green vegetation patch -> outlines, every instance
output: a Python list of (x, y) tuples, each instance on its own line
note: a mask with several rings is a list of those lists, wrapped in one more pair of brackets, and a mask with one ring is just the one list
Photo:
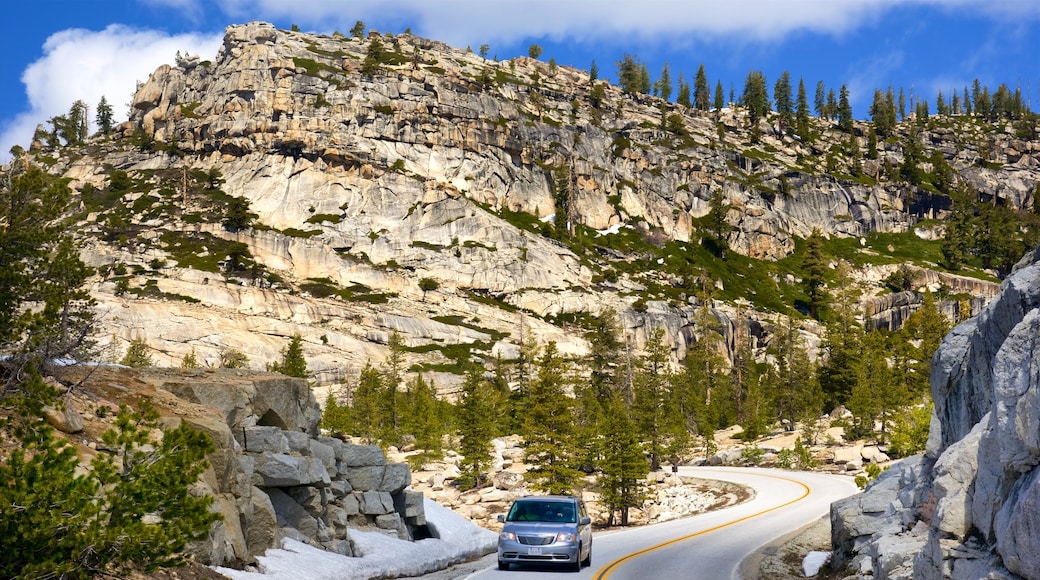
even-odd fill
[(300, 285), (300, 289), (318, 298), (325, 298), (337, 296), (347, 301), (380, 304), (387, 303), (389, 299), (397, 294), (375, 292), (369, 287), (359, 283), (355, 283), (348, 287), (343, 288), (328, 278), (310, 278)]

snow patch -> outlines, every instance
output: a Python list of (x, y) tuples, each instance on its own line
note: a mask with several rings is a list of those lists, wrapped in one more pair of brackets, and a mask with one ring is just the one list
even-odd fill
[(328, 552), (291, 539), (284, 540), (281, 549), (273, 549), (258, 557), (257, 573), (218, 567), (212, 567), (218, 572), (234, 580), (341, 580), (345, 578), (360, 580), (406, 576), (416, 576), (442, 569), (450, 565), (492, 552), (497, 546), (497, 534), (479, 527), (430, 499), (426, 498), (423, 502), (428, 525), (437, 538), (409, 542), (377, 532), (351, 530), (347, 533), (359, 557), (348, 557)]

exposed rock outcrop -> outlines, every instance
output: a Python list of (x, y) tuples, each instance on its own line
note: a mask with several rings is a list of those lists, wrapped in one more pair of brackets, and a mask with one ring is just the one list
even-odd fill
[[(208, 457), (211, 467), (205, 472), (197, 492), (212, 495), (224, 521), (215, 524), (207, 540), (192, 547), (195, 558), (204, 564), (233, 566), (251, 563), (266, 550), (280, 547), (282, 538), (291, 538), (347, 557), (353, 554), (348, 529), (376, 530), (406, 540), (426, 538), (436, 533), (427, 527), (422, 493), (407, 489), (412, 477), (407, 464), (388, 462), (379, 446), (359, 445), (319, 435), (320, 410), (305, 381), (275, 374), (226, 369), (177, 371), (160, 369), (115, 369), (103, 367), (92, 371), (76, 368), (68, 369), (66, 377), (87, 376), (63, 415), (77, 417), (83, 432), (83, 417), (100, 420), (90, 407), (109, 406), (108, 397), (115, 401), (148, 399), (159, 409), (164, 423), (186, 422), (210, 435), (218, 448)], [(105, 425), (90, 430), (96, 434)]]
[[(879, 143), (878, 159), (864, 159), (862, 179), (853, 179), (842, 150), (846, 138), (823, 121), (812, 121), (821, 138), (808, 144), (763, 122), (753, 128), (740, 110), (694, 111), (647, 95), (631, 95), (575, 69), (521, 57), (498, 63), (409, 34), (353, 38), (305, 34), (255, 22), (228, 28), (218, 55), (160, 66), (134, 95), (131, 117), (117, 136), (94, 140), (74, 155), (56, 155), (51, 170), (70, 179), (86, 212), (78, 226), (86, 242), (83, 259), (104, 273), (91, 288), (105, 327), (101, 344), (118, 353), (134, 338), (148, 342), (158, 365), (173, 366), (192, 350), (203, 365), (216, 365), (225, 351), (242, 350), (256, 369), (276, 359), (291, 335), (301, 334), (319, 392), (350, 384), (367, 362), (386, 358), (388, 337), (398, 331), (408, 347), (427, 347), (424, 353), (408, 353), (408, 366), (448, 366), (442, 348), (472, 349), (485, 358), (516, 359), (523, 334), (579, 357), (588, 351), (583, 335), (561, 322), (611, 309), (621, 314), (622, 332), (638, 350), (655, 328), (664, 328), (675, 360), (681, 358), (695, 335), (699, 266), (691, 264), (715, 190), (723, 193), (730, 251), (769, 261), (792, 253), (795, 239), (818, 229), (826, 236), (857, 236), (864, 254), (874, 252), (864, 236), (872, 232), (910, 232), (934, 240), (943, 226), (917, 226), (921, 218), (943, 218), (950, 200), (885, 176), (903, 161), (903, 134)], [(1040, 176), (1036, 142), (1016, 140), (1010, 125), (990, 133), (950, 136), (943, 127), (921, 129), (919, 136), (986, 197), (1020, 209), (1031, 202), (1032, 185)], [(941, 307), (963, 319), (995, 294), (992, 282), (936, 274), (921, 264), (914, 288), (972, 294), (964, 303), (947, 300)], [(774, 315), (735, 306), (715, 303), (712, 313), (730, 338), (737, 326), (751, 326), (756, 356), (764, 358)], [(918, 293), (872, 299), (866, 305), (874, 326), (896, 327), (921, 303)], [(256, 227), (226, 228), (220, 223), (230, 195), (247, 202)], [(583, 256), (549, 236), (565, 220), (592, 249)], [(681, 255), (680, 266), (649, 262), (641, 242)], [(774, 275), (763, 292), (791, 294), (802, 282), (792, 275)], [(429, 375), (446, 395), (461, 382), (458, 372)], [(376, 39), (385, 49), (374, 71), (361, 66)], [(600, 243), (598, 231), (620, 232), (638, 243)], [(886, 273), (879, 267), (860, 276), (876, 287)], [(428, 277), (439, 289), (425, 292), (416, 283)], [(566, 215), (556, 197), (567, 190)]]
[(1040, 432), (1040, 247), (1021, 261), (1012, 275), (1003, 283), (1000, 295), (977, 316), (958, 326), (947, 336), (933, 360), (931, 380), (935, 409), (926, 454), (899, 463), (875, 481), (864, 493), (834, 504), (831, 512), (833, 539), (840, 562), (851, 562), (853, 571), (879, 579), (896, 578), (918, 579), (1040, 578)]

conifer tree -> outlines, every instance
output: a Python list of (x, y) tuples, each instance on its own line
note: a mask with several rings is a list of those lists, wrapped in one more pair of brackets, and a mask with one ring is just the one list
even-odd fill
[(832, 121), (837, 120), (838, 110), (838, 102), (833, 89), (828, 90), (825, 108), (825, 118)]
[(825, 289), (825, 277), (827, 270), (827, 259), (824, 254), (822, 233), (815, 228), (806, 241), (806, 251), (802, 267), (804, 272), (803, 279), (807, 289), (809, 312), (810, 316), (819, 320), (822, 306), (827, 300)]
[(829, 410), (846, 404), (858, 379), (858, 365), (862, 359), (859, 349), (863, 336), (863, 331), (857, 320), (857, 306), (861, 290), (857, 282), (850, 277), (848, 264), (841, 262), (837, 272), (830, 317), (823, 345), (825, 359), (819, 371), (819, 380), (826, 397)]
[(67, 225), (67, 211), (72, 194), (65, 182), (32, 165), (24, 169), (18, 163), (7, 179), (0, 181), (0, 311), (0, 400), (18, 389), (18, 384), (29, 367), (46, 367), (54, 359), (69, 358), (89, 360), (94, 346), (92, 335), (95, 323), (94, 302), (84, 285), (93, 271), (82, 262)]
[(770, 105), (765, 77), (761, 71), (752, 70), (748, 74), (741, 99), (741, 104), (747, 112), (750, 124), (753, 126), (770, 111)]
[(377, 369), (367, 362), (359, 376), (357, 385), (352, 395), (350, 416), (353, 420), (350, 433), (363, 439), (365, 443), (372, 444), (379, 440), (380, 435), (386, 431), (387, 417), (389, 409), (385, 408), (382, 377)]
[(604, 426), (603, 457), (597, 482), (601, 489), (601, 500), (609, 510), (608, 525), (613, 525), (615, 513), (620, 514), (620, 525), (625, 526), (629, 524), (629, 510), (634, 507), (640, 507), (646, 498), (645, 479), (650, 469), (640, 443), (635, 424), (629, 417), (625, 405), (615, 397), (607, 402), (606, 422)]
[(107, 135), (113, 130), (113, 111), (111, 106), (103, 94), (97, 105), (96, 110), (95, 121), (98, 128), (98, 134)]
[(800, 78), (798, 90), (795, 118), (795, 134), (803, 141), (809, 141), (811, 137), (810, 122), (810, 114), (807, 99), (807, 95), (804, 80)]
[[(158, 413), (146, 405), (136, 412), (123, 405), (115, 419), (115, 427), (102, 435), (103, 443), (114, 452), (96, 454), (88, 471), (82, 472), (76, 449), (54, 436), (54, 430), (42, 420), (30, 419), (13, 431), (22, 444), (0, 462), (0, 532), (4, 539), (4, 550), (0, 550), (0, 578), (61, 578), (128, 577), (132, 570), (150, 571), (184, 564), (187, 543), (204, 539), (220, 515), (209, 509), (214, 497), (206, 495), (197, 496), (190, 491), (208, 465), (206, 455), (215, 449), (209, 437), (184, 423), (177, 428), (164, 430), (160, 441), (150, 435), (157, 426)], [(25, 386), (26, 393), (47, 388), (38, 375), (32, 375)]]
[(695, 77), (694, 90), (694, 103), (697, 110), (707, 111), (710, 107), (710, 90), (703, 63), (699, 67)]
[(366, 55), (362, 62), (360, 72), (364, 75), (371, 76), (379, 72), (384, 56), (384, 46), (378, 35), (370, 40), (366, 51)]
[(792, 89), (789, 72), (785, 70), (777, 80), (774, 86), (774, 102), (776, 110), (779, 116), (780, 131), (783, 133), (790, 129), (794, 124), (794, 106), (792, 100)]
[(634, 383), (634, 401), (632, 407), (633, 419), (640, 437), (646, 444), (646, 452), (651, 470), (657, 470), (661, 465), (667, 441), (667, 398), (669, 375), (667, 365), (669, 350), (663, 341), (664, 333), (663, 328), (656, 328), (648, 338), (644, 354), (639, 360)]
[(768, 382), (773, 400), (772, 404), (777, 418), (787, 431), (794, 431), (797, 422), (805, 422), (821, 413), (822, 395), (816, 376), (815, 367), (801, 338), (789, 320), (777, 328), (775, 349), (776, 365), (770, 369)]
[(382, 401), (385, 410), (386, 420), (379, 438), (387, 445), (398, 444), (401, 435), (400, 410), (398, 403), (398, 390), (403, 380), (404, 366), (404, 340), (396, 330), (390, 336), (388, 342), (390, 353), (384, 364), (384, 370), (380, 373)]
[(717, 257), (724, 258), (729, 246), (728, 236), (732, 229), (727, 217), (730, 208), (721, 189), (715, 189), (709, 201), (709, 208), (708, 221), (709, 235), (706, 246)]
[(319, 425), (323, 429), (328, 431), (334, 435), (342, 435), (351, 434), (352, 430), (355, 425), (350, 405), (340, 403), (339, 397), (330, 389), (326, 397), (325, 403)]
[(400, 414), (400, 432), (414, 437), (416, 447), (423, 451), (410, 459), (410, 464), (421, 464), (430, 459), (441, 458), (442, 438), (449, 431), (446, 427), (446, 418), (441, 408), (442, 402), (438, 399), (435, 386), (424, 378), (422, 374), (418, 374), (409, 381), (405, 392), (399, 395), (398, 403), (402, 408)]
[(822, 80), (817, 82), (815, 93), (814, 106), (817, 116), (822, 119), (826, 117), (826, 95), (824, 82)]
[(837, 113), (838, 115), (839, 126), (843, 132), (852, 134), (853, 130), (853, 114), (849, 98), (849, 92), (845, 84), (841, 86)]
[(306, 378), (310, 375), (303, 352), (302, 343), (302, 338), (299, 333), (295, 333), (291, 338), (289, 345), (282, 352), (282, 361), (273, 363), (271, 371), (278, 372), (291, 377)]
[(460, 454), (463, 456), (459, 463), (461, 473), (457, 481), (461, 489), (466, 489), (479, 486), (491, 461), (491, 442), (496, 430), (493, 419), (495, 411), (494, 406), (494, 398), (489, 386), (482, 376), (482, 368), (474, 365), (468, 369), (456, 409), (458, 416), (458, 433), (460, 437)]
[[(856, 370), (856, 381), (852, 388), (847, 405), (855, 419), (855, 428), (859, 437), (874, 435), (879, 443), (885, 443), (887, 425), (893, 418), (898, 409), (907, 403), (908, 395), (904, 386), (897, 380), (887, 361), (889, 346), (884, 335), (879, 331), (865, 333)], [(875, 423), (880, 424), (880, 433), (875, 430)]]
[(676, 103), (684, 107), (688, 108), (692, 107), (690, 86), (684, 79), (683, 74), (680, 73), (678, 81), (678, 91)]
[(621, 60), (616, 63), (618, 72), (617, 74), (618, 84), (624, 93), (633, 94), (641, 92), (642, 84), (641, 71), (640, 64), (634, 55), (624, 54)]
[(184, 355), (181, 362), (181, 368), (190, 369), (199, 368), (199, 364), (196, 353), (193, 347), (190, 352)]
[(531, 465), (527, 473), (531, 477), (533, 489), (552, 494), (574, 494), (581, 473), (575, 468), (576, 452), (575, 431), (576, 427), (572, 399), (565, 394), (567, 379), (567, 364), (558, 351), (555, 342), (549, 342), (537, 362), (537, 375), (531, 384), (524, 427), (525, 461)]
[(659, 78), (655, 84), (658, 96), (664, 100), (669, 101), (671, 97), (673, 88), (671, 78), (668, 62), (663, 65), (662, 71)]
[(724, 90), (721, 81), (717, 81), (715, 90), (714, 105), (716, 112), (721, 111), (721, 109), (725, 108)]
[(139, 368), (153, 366), (153, 361), (150, 355), (150, 348), (145, 340), (141, 339), (132, 339), (123, 358), (119, 361), (122, 365), (133, 368)]

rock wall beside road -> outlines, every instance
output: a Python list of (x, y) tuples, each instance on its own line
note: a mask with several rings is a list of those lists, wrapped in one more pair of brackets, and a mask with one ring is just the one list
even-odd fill
[(849, 563), (860, 577), (921, 579), (1040, 578), (1040, 247), (1023, 259), (1002, 286), (1000, 295), (977, 316), (956, 327), (944, 340), (933, 361), (931, 380), (935, 410), (926, 454), (899, 463), (883, 475), (863, 493), (832, 505), (832, 539), (840, 563)]

